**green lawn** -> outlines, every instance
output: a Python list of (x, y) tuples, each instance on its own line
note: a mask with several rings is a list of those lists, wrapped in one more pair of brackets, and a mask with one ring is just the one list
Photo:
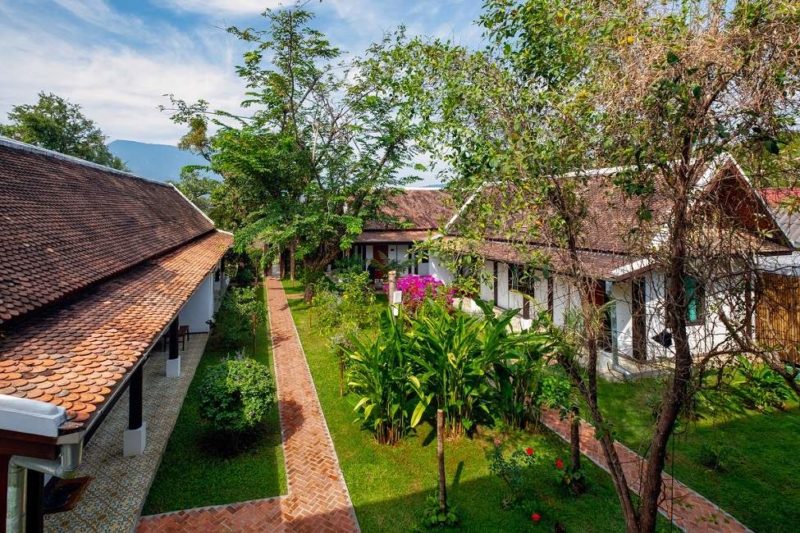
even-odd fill
[[(777, 411), (765, 413), (747, 412), (734, 416), (706, 419), (693, 423), (673, 439), (674, 452), (668, 460), (666, 469), (669, 473), (673, 468), (676, 477), (722, 507), (755, 531), (796, 531), (800, 518), (800, 456), (793, 447), (800, 437), (800, 410), (795, 402), (785, 412)], [(615, 436), (639, 453), (644, 453), (653, 425), (646, 399), (655, 393), (658, 385), (652, 378), (635, 382), (623, 383), (600, 382), (599, 402), (613, 424)], [(704, 443), (708, 445), (724, 445), (730, 449), (729, 469), (721, 473), (704, 467), (698, 460)]]
[[(361, 527), (365, 532), (408, 531), (417, 523), (428, 495), (433, 494), (437, 484), (435, 439), (430, 427), (422, 427), (418, 434), (393, 447), (376, 444), (371, 434), (354, 423), (353, 400), (339, 395), (337, 362), (314, 323), (308, 307), (300, 298), (289, 301), (319, 396)], [(484, 532), (499, 531), (553, 530), (556, 521), (560, 521), (569, 531), (623, 531), (624, 526), (617, 498), (607, 475), (589, 463), (588, 469), (591, 481), (591, 491), (578, 499), (566, 495), (553, 478), (553, 462), (556, 456), (566, 456), (565, 445), (549, 432), (540, 434), (516, 434), (510, 439), (521, 446), (532, 446), (543, 459), (537, 468), (542, 481), (531, 488), (541, 500), (543, 521), (535, 527), (523, 510), (505, 511), (500, 508), (505, 491), (502, 483), (489, 472), (485, 452), (491, 447), (492, 435), (487, 435), (471, 440), (465, 438), (446, 443), (447, 472), (451, 502), (457, 506), (463, 530)], [(299, 285), (284, 283), (288, 293), (300, 293)]]
[[(209, 448), (204, 439), (198, 412), (200, 384), (207, 369), (225, 358), (227, 354), (220, 350), (212, 334), (189, 389), (144, 507), (143, 514), (153, 514), (189, 508), (243, 501), (285, 494), (287, 490), (285, 476), (277, 404), (269, 415), (262, 438), (249, 450), (225, 459)], [(267, 325), (263, 324), (257, 331), (255, 354), (249, 346), (246, 354), (273, 368)], [(264, 290), (259, 288), (259, 296), (263, 298)]]

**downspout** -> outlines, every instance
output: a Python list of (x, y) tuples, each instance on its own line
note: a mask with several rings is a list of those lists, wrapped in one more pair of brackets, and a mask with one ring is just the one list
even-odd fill
[(25, 529), (26, 495), (26, 470), (32, 470), (56, 477), (62, 477), (76, 470), (81, 462), (84, 431), (59, 436), (61, 426), (67, 420), (65, 408), (36, 400), (5, 395), (0, 395), (0, 429), (33, 435), (54, 438), (59, 449), (58, 459), (45, 459), (16, 455), (12, 456), (9, 461), (6, 518), (5, 516), (6, 533), (22, 533)]

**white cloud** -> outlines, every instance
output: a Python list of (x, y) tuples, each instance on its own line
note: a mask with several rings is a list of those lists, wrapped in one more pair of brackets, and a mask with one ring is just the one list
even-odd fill
[[(27, 23), (25, 17), (5, 18), (0, 8), (0, 31), (4, 53), (0, 57), (0, 72), (13, 73), (5, 78), (0, 91), (0, 123), (13, 105), (34, 102), (39, 91), (53, 92), (81, 105), (86, 115), (95, 121), (110, 139), (127, 139), (174, 144), (185, 131), (184, 127), (171, 123), (168, 113), (159, 112), (158, 105), (168, 103), (164, 93), (172, 93), (189, 101), (204, 98), (216, 107), (238, 112), (244, 89), (233, 68), (235, 58), (229, 36), (220, 30), (210, 29), (211, 35), (196, 38), (176, 31), (161, 31), (160, 46), (137, 48), (114, 42), (96, 43), (77, 38), (75, 28), (62, 24)], [(214, 47), (216, 53), (207, 55), (200, 52), (207, 47)], [(102, 16), (113, 17), (117, 14), (110, 12)]]

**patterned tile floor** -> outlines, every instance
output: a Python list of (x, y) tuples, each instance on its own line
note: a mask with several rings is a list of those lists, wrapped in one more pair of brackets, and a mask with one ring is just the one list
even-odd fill
[[(750, 530), (715, 504), (664, 472), (660, 508), (663, 515), (672, 519), (676, 525), (686, 532), (744, 532)], [(622, 444), (616, 442), (615, 446), (630, 486), (637, 494), (639, 489), (639, 476), (643, 469), (644, 459)], [(608, 471), (600, 443), (594, 436), (594, 427), (590, 424), (583, 422), (581, 426), (581, 450), (586, 457), (605, 470)], [(566, 441), (569, 441), (569, 422), (562, 420), (557, 411), (549, 410), (542, 414), (544, 424)]]
[(194, 334), (189, 336), (185, 351), (181, 351), (182, 377), (175, 379), (165, 377), (166, 353), (153, 352), (144, 367), (143, 400), (143, 414), (147, 429), (145, 454), (134, 457), (122, 457), (123, 432), (128, 423), (128, 392), (123, 394), (87, 446), (78, 475), (89, 475), (95, 478), (74, 510), (45, 516), (45, 530), (57, 532), (129, 532), (134, 528), (191, 381), (206, 345), (207, 334)]
[(216, 531), (321, 532), (359, 532), (358, 523), (338, 461), (288, 305), (287, 298), (279, 280), (270, 277), (267, 281), (270, 326), (274, 351), (280, 416), (288, 485), (288, 495), (280, 497), (221, 506), (192, 509), (159, 515), (143, 517), (139, 525), (139, 532)]

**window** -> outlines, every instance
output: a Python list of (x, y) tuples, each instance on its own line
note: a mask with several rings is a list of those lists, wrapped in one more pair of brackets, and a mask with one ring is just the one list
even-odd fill
[(692, 277), (686, 277), (684, 280), (684, 289), (687, 301), (687, 314), (686, 318), (689, 323), (697, 323), (703, 320), (704, 307), (702, 286), (698, 282), (696, 278)]

